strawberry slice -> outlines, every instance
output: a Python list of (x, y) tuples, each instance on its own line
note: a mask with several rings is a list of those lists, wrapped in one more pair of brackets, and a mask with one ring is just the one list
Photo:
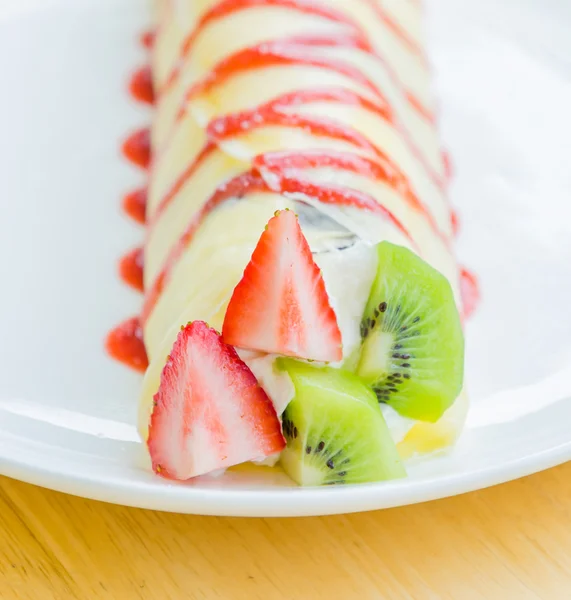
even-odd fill
[(338, 361), (342, 359), (341, 335), (335, 314), (330, 303), (319, 267), (315, 264), (308, 244), (293, 211), (280, 211), (270, 220), (257, 245), (240, 281), (234, 291), (225, 316), (222, 333), (225, 342), (241, 348), (321, 361)]
[(279, 421), (271, 401), (259, 385), (255, 377), (233, 348), (223, 342), (219, 334), (201, 321), (195, 321), (181, 328), (162, 373), (158, 392), (154, 396), (147, 443), (155, 472), (169, 479), (182, 480), (255, 459), (262, 458), (281, 451), (285, 445)]

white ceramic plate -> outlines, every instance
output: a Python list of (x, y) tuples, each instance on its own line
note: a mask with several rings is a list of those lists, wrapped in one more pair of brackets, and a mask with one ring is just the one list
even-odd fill
[(367, 510), (424, 501), (492, 485), (561, 463), (571, 458), (571, 168), (571, 77), (570, 7), (565, 1), (529, 0), (428, 0), (431, 48), (442, 105), (443, 136), (457, 164), (453, 196), (464, 224), (458, 254), (480, 275), (484, 301), (468, 327), (467, 379), (473, 404), (464, 436), (452, 454), (415, 465), (405, 481), (331, 489), (303, 489), (289, 486), (285, 476), (266, 472), (264, 476), (239, 474), (176, 485), (161, 480), (138, 467), (140, 448), (134, 424), (140, 378), (104, 356), (102, 338), (111, 325), (137, 312), (141, 299), (121, 285), (115, 275), (117, 257), (140, 241), (143, 232), (120, 214), (120, 194), (143, 182), (143, 175), (120, 159), (118, 148), (124, 133), (149, 121), (150, 113), (129, 100), (124, 88), (129, 73), (146, 59), (135, 38), (148, 23), (148, 6), (139, 0), (4, 0), (0, 5), (0, 164), (2, 197), (0, 227), (0, 473), (70, 493), (123, 504), (189, 513), (262, 516), (323, 514)]

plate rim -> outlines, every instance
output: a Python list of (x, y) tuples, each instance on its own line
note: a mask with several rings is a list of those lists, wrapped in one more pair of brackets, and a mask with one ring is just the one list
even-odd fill
[(148, 481), (133, 482), (127, 479), (90, 476), (87, 472), (80, 475), (64, 469), (48, 468), (9, 456), (5, 451), (7, 445), (0, 440), (0, 470), (5, 476), (59, 492), (113, 504), (183, 514), (232, 517), (294, 517), (345, 514), (397, 507), (445, 498), (482, 489), (524, 477), (571, 461), (571, 440), (544, 450), (489, 466), (446, 476), (437, 476), (367, 484), (357, 484), (343, 488), (321, 488), (277, 487), (260, 490), (218, 489)]

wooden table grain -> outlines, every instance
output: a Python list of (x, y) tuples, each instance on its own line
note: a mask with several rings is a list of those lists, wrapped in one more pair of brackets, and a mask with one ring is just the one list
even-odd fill
[(185, 599), (266, 600), (407, 599), (496, 600), (526, 599), (567, 600), (571, 598), (571, 463), (527, 478), (465, 495), (413, 506), (354, 515), (296, 519), (250, 519), (185, 516), (120, 507), (61, 494), (0, 477), (0, 596), (1, 600), (134, 599), (181, 600)]

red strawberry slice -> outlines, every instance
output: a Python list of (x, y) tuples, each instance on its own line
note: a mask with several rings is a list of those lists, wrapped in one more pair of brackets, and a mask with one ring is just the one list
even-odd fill
[(243, 348), (320, 361), (337, 361), (342, 360), (341, 335), (334, 312), (330, 303), (319, 267), (315, 264), (308, 244), (293, 211), (286, 210), (277, 213), (269, 222), (259, 241), (240, 281), (234, 291), (226, 313), (223, 328), (223, 338), (227, 343)]
[(276, 453), (284, 449), (285, 443), (274, 407), (250, 370), (238, 356), (234, 348), (224, 343), (218, 333), (203, 322), (195, 321), (181, 328), (161, 376), (159, 389), (154, 398), (154, 405), (149, 428), (148, 446), (154, 471), (167, 478), (182, 480)]

